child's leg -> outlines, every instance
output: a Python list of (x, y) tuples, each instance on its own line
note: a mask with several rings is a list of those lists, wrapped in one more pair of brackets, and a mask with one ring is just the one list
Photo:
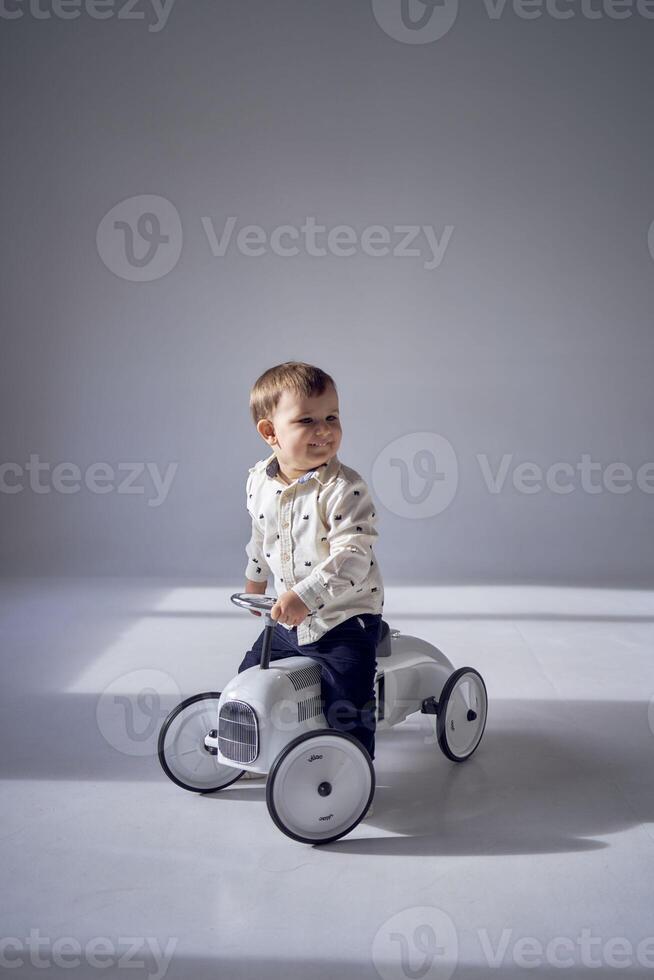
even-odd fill
[(330, 630), (315, 643), (300, 647), (300, 652), (321, 662), (322, 671), (322, 693), (325, 717), (330, 727), (347, 733), (358, 739), (374, 760), (376, 718), (374, 680), (376, 669), (376, 650), (381, 627), (381, 616), (367, 614), (349, 619)]

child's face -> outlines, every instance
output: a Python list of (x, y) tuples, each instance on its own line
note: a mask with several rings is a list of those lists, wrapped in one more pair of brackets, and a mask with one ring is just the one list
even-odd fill
[(310, 470), (327, 461), (339, 451), (342, 435), (339, 411), (338, 396), (333, 386), (328, 386), (322, 395), (306, 398), (287, 391), (283, 391), (272, 419), (260, 420), (257, 427), (260, 433), (275, 450), (282, 469), (286, 469), (291, 473)]

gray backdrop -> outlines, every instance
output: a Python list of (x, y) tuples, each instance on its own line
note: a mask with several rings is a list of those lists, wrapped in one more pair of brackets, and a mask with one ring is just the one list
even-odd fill
[[(123, 0), (100, 7), (6, 2), (0, 19), (3, 140), (2, 169), (2, 574), (134, 574), (205, 576), (241, 587), (248, 527), (244, 486), (247, 468), (268, 452), (248, 417), (248, 389), (263, 369), (290, 358), (316, 363), (336, 377), (345, 433), (339, 457), (369, 480), (379, 508), (379, 560), (387, 583), (534, 581), (651, 584), (654, 467), (636, 470), (654, 459), (652, 390), (654, 269), (653, 4), (574, 3), (545, 6), (368, 1), (179, 0), (165, 13), (141, 1), (130, 10)], [(568, 463), (571, 491), (527, 491), (514, 467)], [(505, 453), (510, 463), (499, 493), (489, 492), (480, 455), (495, 473)], [(176, 467), (168, 490), (157, 497), (147, 464)], [(577, 466), (585, 453), (597, 464), (592, 493)], [(304, 226), (313, 220), (327, 230), (313, 244)], [(234, 231), (221, 256), (220, 236), (231, 217)], [(41, 462), (39, 480), (24, 467)], [(427, 234), (443, 249), (434, 257)]]

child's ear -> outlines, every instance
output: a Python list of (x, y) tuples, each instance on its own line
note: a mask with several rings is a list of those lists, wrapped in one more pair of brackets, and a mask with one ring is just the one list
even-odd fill
[[(268, 441), (272, 435), (274, 438), (274, 427), (269, 419), (260, 419), (257, 425), (257, 430), (264, 440)], [(274, 439), (275, 443), (276, 439)]]

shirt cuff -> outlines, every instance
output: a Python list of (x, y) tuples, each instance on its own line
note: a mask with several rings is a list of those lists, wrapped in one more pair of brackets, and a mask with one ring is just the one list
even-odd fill
[(291, 591), (294, 591), (310, 610), (314, 611), (322, 607), (329, 597), (329, 593), (326, 587), (321, 585), (316, 578), (312, 583), (310, 576), (297, 583), (292, 587)]

